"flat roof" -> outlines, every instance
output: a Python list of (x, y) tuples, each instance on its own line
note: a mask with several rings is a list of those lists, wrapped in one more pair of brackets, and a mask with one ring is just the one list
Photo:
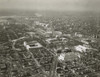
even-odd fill
[(30, 48), (41, 48), (42, 46), (39, 42), (35, 41), (32, 41), (27, 44), (29, 47)]

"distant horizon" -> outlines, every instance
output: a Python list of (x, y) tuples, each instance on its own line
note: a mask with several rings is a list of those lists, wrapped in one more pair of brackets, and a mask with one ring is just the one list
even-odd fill
[(4, 9), (0, 10), (0, 16), (34, 16), (36, 12), (37, 13), (42, 14), (42, 15), (47, 16), (55, 16), (68, 15), (82, 15), (80, 16), (84, 15), (82, 16), (96, 15), (100, 15), (100, 12), (84, 11), (63, 11), (49, 10), (43, 10), (45, 11), (41, 10), (25, 10), (19, 9), (21, 10), (17, 9)]
[(24, 12), (24, 11), (29, 12), (35, 11), (36, 12), (83, 12), (83, 13), (87, 12), (96, 13), (100, 13), (100, 11), (87, 10), (83, 11), (85, 10), (44, 10), (32, 9), (33, 10), (27, 9), (9, 9), (5, 8), (7, 9), (0, 9), (0, 12), (7, 11), (17, 11), (15, 12), (19, 11)]

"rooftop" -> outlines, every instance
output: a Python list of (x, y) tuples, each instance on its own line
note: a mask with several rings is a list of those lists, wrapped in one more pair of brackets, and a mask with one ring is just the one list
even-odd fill
[(24, 42), (24, 46), (29, 49), (32, 48), (41, 48), (43, 46), (41, 44), (36, 41), (32, 41), (30, 42)]

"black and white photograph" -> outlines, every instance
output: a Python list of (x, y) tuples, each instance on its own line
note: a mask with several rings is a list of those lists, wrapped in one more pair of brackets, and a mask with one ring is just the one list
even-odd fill
[(100, 0), (0, 0), (0, 77), (100, 77)]

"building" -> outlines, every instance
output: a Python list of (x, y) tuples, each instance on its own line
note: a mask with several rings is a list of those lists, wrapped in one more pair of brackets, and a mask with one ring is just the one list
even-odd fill
[(41, 48), (42, 46), (42, 45), (36, 41), (26, 42), (25, 40), (24, 45), (28, 51), (30, 49)]

